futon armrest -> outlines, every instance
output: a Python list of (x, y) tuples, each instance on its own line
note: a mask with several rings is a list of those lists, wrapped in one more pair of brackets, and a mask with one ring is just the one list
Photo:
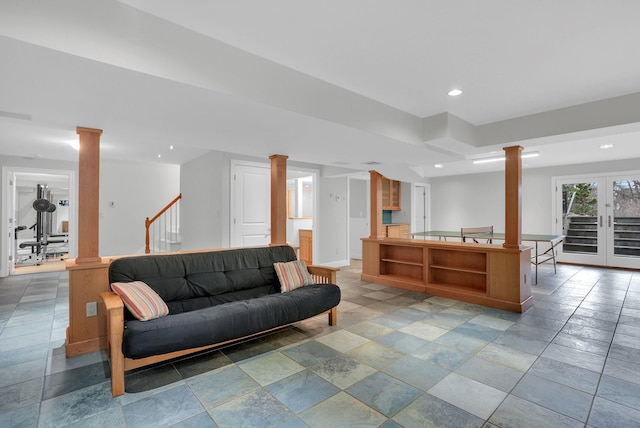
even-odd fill
[(110, 311), (113, 309), (123, 308), (124, 304), (122, 300), (116, 293), (112, 292), (104, 292), (100, 294), (100, 298), (101, 297), (105, 305), (106, 311)]
[(108, 351), (111, 367), (111, 380), (112, 394), (114, 397), (124, 394), (124, 357), (122, 349), (122, 341), (124, 330), (124, 304), (121, 298), (115, 292), (104, 292), (99, 294), (104, 304), (106, 311), (107, 331)]
[(336, 273), (340, 269), (326, 266), (309, 265), (307, 267), (309, 272), (313, 277), (316, 283), (323, 283), (336, 284)]

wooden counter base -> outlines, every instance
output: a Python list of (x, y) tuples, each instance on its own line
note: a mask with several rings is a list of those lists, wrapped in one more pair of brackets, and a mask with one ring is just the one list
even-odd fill
[(532, 306), (531, 285), (530, 246), (520, 249), (504, 248), (500, 245), (421, 240), (389, 239), (379, 239), (365, 238), (363, 242), (363, 267), (362, 280), (386, 285), (516, 312), (523, 312)]

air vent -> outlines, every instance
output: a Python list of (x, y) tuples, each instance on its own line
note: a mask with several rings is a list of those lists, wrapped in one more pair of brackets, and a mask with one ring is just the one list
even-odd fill
[(378, 165), (382, 164), (380, 162), (372, 161), (366, 161), (368, 162), (363, 162), (360, 164), (369, 165)]

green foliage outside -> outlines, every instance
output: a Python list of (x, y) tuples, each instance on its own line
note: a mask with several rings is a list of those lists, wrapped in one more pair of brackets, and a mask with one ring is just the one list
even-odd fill
[[(567, 214), (589, 216), (593, 216), (597, 215), (597, 185), (594, 183), (579, 183), (575, 184), (563, 185), (564, 212)], [(573, 197), (573, 202), (570, 207), (571, 199), (575, 191), (575, 197)], [(567, 213), (567, 209), (571, 209), (569, 213)]]

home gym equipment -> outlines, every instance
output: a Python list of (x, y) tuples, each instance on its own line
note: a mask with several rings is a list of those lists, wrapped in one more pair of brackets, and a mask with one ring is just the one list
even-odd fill
[[(37, 199), (33, 202), (32, 206), (36, 213), (36, 223), (29, 229), (35, 229), (34, 238), (36, 240), (23, 242), (19, 244), (20, 250), (31, 246), (31, 252), (24, 264), (38, 264), (47, 261), (47, 256), (61, 254), (67, 252), (67, 250), (61, 251), (47, 252), (49, 244), (64, 244), (68, 243), (68, 238), (64, 235), (52, 235), (52, 213), (56, 211), (56, 205), (50, 201), (50, 192), (45, 185), (37, 184)], [(21, 229), (16, 227), (16, 243), (18, 230), (24, 230), (24, 225)], [(55, 237), (59, 239), (49, 239)]]

